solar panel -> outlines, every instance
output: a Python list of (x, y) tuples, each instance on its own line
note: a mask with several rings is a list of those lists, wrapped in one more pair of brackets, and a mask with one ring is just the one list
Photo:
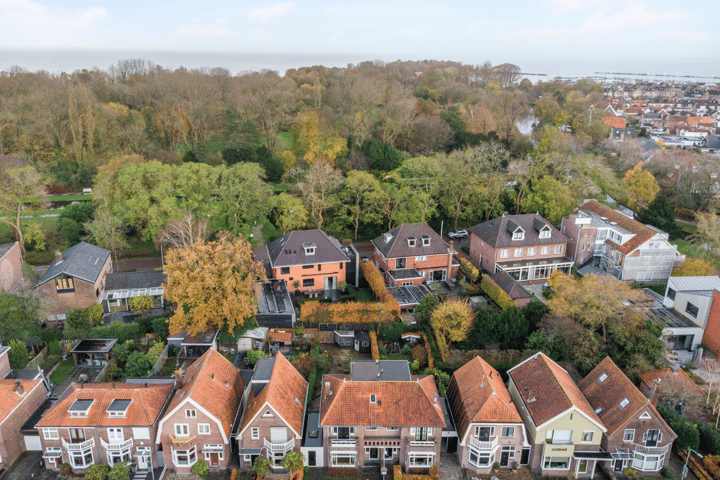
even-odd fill
[(108, 412), (126, 412), (129, 406), (132, 402), (132, 400), (115, 399), (111, 403), (107, 409)]

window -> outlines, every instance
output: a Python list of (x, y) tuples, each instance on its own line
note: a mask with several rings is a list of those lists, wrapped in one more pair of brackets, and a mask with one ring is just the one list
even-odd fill
[(593, 440), (594, 432), (590, 431), (587, 431), (583, 432), (581, 439), (582, 442), (590, 442)]
[(365, 431), (377, 431), (378, 429), (378, 427), (366, 427)]
[(281, 267), (281, 269), (280, 273), (283, 274), (289, 274), (290, 272), (290, 268), (288, 267)]
[(675, 298), (676, 292), (674, 289), (670, 288), (668, 288), (667, 297), (668, 298), (672, 300), (676, 299)]
[(523, 249), (521, 248), (518, 248), (514, 249), (514, 256), (517, 257), (521, 257), (523, 253)]
[(555, 254), (561, 254), (563, 249), (563, 246), (561, 245), (556, 245), (554, 249)]
[(521, 230), (517, 230), (513, 233), (512, 240), (523, 240), (524, 238), (524, 232)]
[(410, 467), (429, 467), (433, 465), (434, 454), (420, 453), (416, 454), (410, 453)]
[(195, 445), (187, 450), (181, 450), (177, 451), (173, 450), (173, 463), (177, 466), (190, 466), (195, 464), (197, 460), (196, 449)]
[(571, 442), (572, 434), (572, 430), (548, 430), (546, 433), (546, 443), (555, 444), (568, 444)]
[(132, 457), (131, 452), (129, 447), (119, 451), (112, 451), (108, 452), (108, 462), (111, 467), (117, 463), (124, 462), (132, 462)]
[(188, 418), (196, 418), (196, 410), (194, 409), (188, 409), (186, 410), (185, 411), (185, 417)]
[(423, 262), (427, 261), (427, 256), (419, 256), (415, 257), (415, 262)]
[(608, 378), (608, 374), (604, 372), (604, 373), (600, 374), (602, 375), (598, 378), (598, 382), (601, 384), (605, 382), (604, 381)]
[(386, 427), (386, 431), (398, 431), (399, 429), (399, 427)]
[(698, 318), (697, 317), (699, 311), (699, 308), (688, 301), (686, 307), (685, 311), (694, 318)]
[(81, 450), (68, 451), (71, 466), (78, 468), (86, 468), (94, 463), (93, 451), (92, 447)]
[(432, 430), (431, 428), (423, 427), (416, 427), (418, 428), (412, 427), (410, 432), (412, 436), (414, 433), (414, 441), (427, 441), (428, 437), (428, 434), (431, 434)]
[(259, 439), (259, 427), (251, 427), (251, 439)]
[(619, 407), (622, 409), (624, 409), (630, 402), (628, 398), (624, 398), (619, 404)]
[(333, 434), (337, 435), (338, 439), (349, 439), (350, 435), (354, 435), (355, 433), (355, 427), (333, 427)]
[(422, 236), (422, 245), (425, 246), (430, 246), (430, 237), (428, 236)]
[(489, 466), (494, 458), (490, 454), (486, 453), (481, 453), (473, 448), (470, 448), (470, 452), (469, 457), (470, 463), (476, 466)]
[(315, 282), (313, 278), (309, 279), (303, 279), (303, 287), (313, 287)]
[(175, 424), (174, 426), (175, 432), (175, 436), (178, 437), (185, 437), (189, 436), (189, 425), (187, 424)]
[(536, 255), (536, 247), (528, 247), (526, 256), (532, 256)]
[(44, 428), (43, 430), (44, 438), (47, 439), (58, 439), (59, 437), (57, 428)]
[(310, 265), (303, 265), (302, 268), (305, 269), (313, 269), (314, 267), (314, 265), (312, 264)]
[(539, 233), (539, 238), (550, 238), (551, 234), (551, 232), (549, 228), (547, 227), (543, 227), (543, 228)]
[(544, 469), (548, 469), (565, 470), (569, 468), (570, 457), (546, 457), (544, 460)]
[(200, 423), (202, 424), (198, 424), (198, 434), (201, 435), (210, 435), (211, 431), (210, 430), (210, 424), (208, 423)]
[(541, 255), (548, 255), (549, 253), (549, 246), (545, 246), (541, 247)]
[(123, 441), (124, 437), (122, 428), (108, 428), (108, 438), (112, 444), (113, 442), (114, 441), (118, 443), (119, 443)]
[(305, 254), (308, 255), (314, 255), (315, 253), (315, 246), (314, 244), (310, 246), (304, 246)]
[(511, 459), (515, 458), (515, 447), (513, 446), (503, 446), (501, 450), (502, 452), (506, 452), (508, 453), (508, 457)]
[(586, 251), (585, 250), (586, 245), (584, 244), (582, 244), (581, 249), (582, 251)]
[(331, 465), (334, 467), (354, 467), (356, 463), (356, 453), (333, 453), (331, 459)]
[(55, 279), (56, 287), (57, 292), (74, 292), (74, 282), (73, 278), (66, 275), (60, 275)]
[(502, 437), (513, 437), (514, 435), (514, 427), (502, 427), (501, 434)]
[(416, 238), (412, 237), (408, 237), (407, 240), (408, 246), (411, 247), (415, 247), (416, 245)]
[(501, 252), (501, 258), (508, 258), (509, 256), (509, 249), (502, 249)]
[(623, 441), (627, 442), (631, 442), (634, 441), (634, 430), (632, 429), (626, 429), (624, 432), (624, 436)]

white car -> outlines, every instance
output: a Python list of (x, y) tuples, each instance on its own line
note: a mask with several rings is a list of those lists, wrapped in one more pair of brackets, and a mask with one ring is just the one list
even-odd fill
[(459, 239), (464, 238), (468, 236), (468, 232), (464, 229), (448, 232), (447, 236), (451, 239)]

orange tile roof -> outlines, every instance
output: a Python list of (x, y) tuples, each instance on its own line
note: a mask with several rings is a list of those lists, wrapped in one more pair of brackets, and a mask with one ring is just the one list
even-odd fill
[(623, 129), (626, 128), (626, 121), (623, 117), (608, 116), (603, 117), (603, 122), (608, 126), (612, 128), (619, 128)]
[[(85, 384), (73, 383), (53, 406), (48, 410), (37, 424), (38, 427), (86, 427), (101, 426), (106, 427), (129, 426), (153, 426), (158, 419), (163, 407), (173, 390), (172, 384), (146, 386), (137, 384), (114, 383), (91, 383)], [(109, 417), (106, 410), (114, 400), (132, 400), (125, 417)], [(95, 400), (89, 409), (87, 417), (71, 417), (68, 410), (76, 400)]]
[(635, 234), (633, 237), (622, 245), (619, 245), (607, 239), (607, 243), (622, 254), (626, 255), (630, 253), (652, 238), (657, 232), (649, 227), (616, 211), (613, 209), (594, 200), (590, 200), (576, 210), (589, 210), (616, 223), (627, 230)]
[(682, 384), (688, 393), (693, 391), (698, 396), (704, 397), (705, 393), (683, 370), (679, 369), (676, 372), (669, 368), (656, 370), (639, 373), (639, 380), (641, 384), (641, 387), (645, 387), (649, 391), (652, 387), (653, 382), (660, 379), (660, 393), (661, 395), (663, 386), (676, 382)]
[[(661, 423), (663, 420), (649, 401), (608, 356), (601, 362), (583, 379), (579, 383), (579, 388), (595, 410), (601, 409), (598, 415), (607, 429), (607, 434), (611, 435), (633, 418), (643, 409), (651, 409)], [(626, 397), (629, 401), (628, 405), (621, 409), (620, 404)], [(599, 379), (604, 374), (608, 376), (601, 384)]]
[(308, 383), (286, 358), (279, 352), (275, 357), (273, 369), (267, 385), (256, 398), (251, 393), (241, 424), (241, 432), (245, 429), (263, 406), (267, 403), (282, 417), (297, 434), (301, 434), (304, 419), (305, 399), (306, 401)]
[[(38, 385), (43, 380), (26, 380), (0, 379), (0, 421), (4, 421), (11, 411), (15, 408), (26, 398), (28, 393)], [(25, 393), (21, 396), (15, 393), (16, 382), (19, 382)]]
[(188, 398), (191, 398), (221, 422), (223, 429), (228, 437), (238, 410), (244, 386), (239, 370), (216, 350), (210, 349), (187, 369), (183, 379), (182, 386), (175, 395), (168, 409), (171, 411)]
[[(439, 401), (435, 403), (437, 392), (433, 376), (416, 377), (411, 381), (351, 381), (346, 376), (324, 375), (323, 396), (321, 402), (320, 426), (411, 426), (444, 427), (445, 421)], [(376, 403), (370, 403), (370, 395), (376, 395)]]
[[(560, 367), (543, 353), (539, 353), (508, 371), (524, 403), (536, 426), (540, 426), (574, 406), (590, 419), (600, 425), (603, 425), (591, 406), (567, 372)], [(528, 402), (531, 397), (536, 400)]]
[(447, 391), (447, 395), (453, 415), (457, 425), (460, 438), (464, 437), (468, 427), (472, 423), (488, 422), (521, 423), (523, 422), (499, 373), (478, 355), (463, 366), (454, 373)]
[(292, 332), (288, 331), (271, 329), (268, 333), (268, 342), (281, 342), (285, 345), (292, 345)]

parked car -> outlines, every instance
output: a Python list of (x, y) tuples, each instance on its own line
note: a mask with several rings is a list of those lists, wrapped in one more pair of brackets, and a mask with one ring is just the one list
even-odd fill
[(464, 238), (468, 236), (468, 232), (464, 229), (459, 229), (461, 230), (452, 231), (447, 234), (447, 236), (451, 239), (459, 239)]

